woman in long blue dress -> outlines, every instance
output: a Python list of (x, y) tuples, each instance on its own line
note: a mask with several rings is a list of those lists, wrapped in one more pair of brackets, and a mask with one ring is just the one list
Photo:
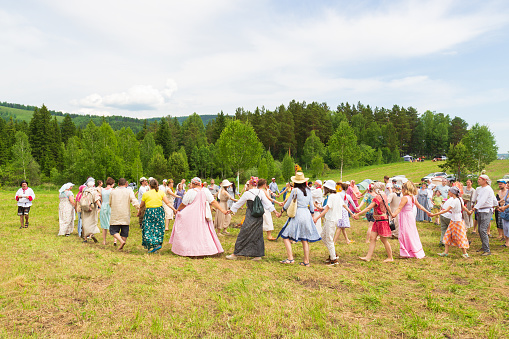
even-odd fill
[(294, 264), (294, 259), (292, 249), (292, 242), (302, 242), (304, 255), (303, 260), (299, 265), (306, 266), (310, 266), (309, 247), (309, 243), (321, 240), (312, 217), (314, 210), (310, 189), (307, 188), (306, 181), (310, 178), (305, 178), (303, 172), (298, 172), (291, 179), (294, 184), (294, 188), (284, 206), (284, 210), (288, 209), (293, 199), (296, 198), (297, 203), (296, 216), (288, 219), (278, 236), (282, 238), (287, 252), (287, 258), (279, 262), (283, 264)]
[(177, 191), (176, 193), (178, 197), (175, 198), (174, 203), (174, 208), (177, 210), (182, 202), (182, 199), (185, 194), (185, 190), (183, 188), (182, 182), (177, 185)]
[[(418, 203), (423, 207), (428, 210), (430, 210), (430, 205), (431, 197), (426, 183), (423, 183), (418, 191), (417, 198)], [(416, 217), (416, 221), (431, 221), (430, 217), (424, 212), (418, 208)]]

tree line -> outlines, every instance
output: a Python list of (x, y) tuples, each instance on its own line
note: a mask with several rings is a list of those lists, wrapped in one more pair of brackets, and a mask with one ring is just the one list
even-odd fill
[[(104, 116), (99, 123), (92, 118), (84, 128), (75, 125), (71, 114), (66, 114), (60, 124), (45, 105), (35, 108), (30, 123), (0, 119), (0, 179), (3, 185), (14, 185), (26, 177), (34, 184), (45, 182), (59, 184), (68, 181), (80, 184), (90, 175), (99, 180), (110, 176), (135, 181), (143, 175), (150, 175), (159, 179), (171, 177), (176, 180), (197, 175), (201, 177), (235, 177), (238, 173), (242, 179), (252, 174), (287, 181), (292, 174), (296, 163), (317, 178), (328, 168), (340, 169), (401, 161), (402, 154), (430, 157), (446, 154), (464, 139), (468, 155), (474, 159), (472, 133), (488, 127), (475, 125), (471, 130), (463, 119), (429, 111), (420, 114), (412, 107), (405, 108), (395, 105), (390, 109), (343, 103), (333, 110), (324, 103), (293, 102), (273, 109), (257, 108), (252, 112), (239, 108), (230, 116), (221, 112), (204, 124), (203, 120), (196, 112), (184, 120), (169, 116), (154, 120), (141, 120), (136, 134), (130, 126), (111, 125)], [(478, 159), (477, 165), (481, 166), (487, 162)], [(492, 144), (496, 147), (493, 137)]]

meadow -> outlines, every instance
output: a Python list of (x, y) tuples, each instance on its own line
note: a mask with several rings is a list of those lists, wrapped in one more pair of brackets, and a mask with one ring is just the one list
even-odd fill
[[(321, 242), (311, 244), (311, 267), (278, 264), (286, 257), (282, 241), (266, 243), (266, 255), (261, 262), (246, 260), (227, 261), (224, 256), (233, 252), (238, 228), (230, 228), (231, 235), (220, 238), (226, 253), (198, 260), (172, 255), (168, 232), (162, 251), (148, 255), (141, 245), (141, 231), (135, 218), (131, 218), (131, 233), (124, 251), (117, 251), (109, 236), (107, 245), (81, 242), (75, 232), (69, 237), (58, 237), (58, 197), (56, 191), (37, 189), (29, 229), (19, 229), (13, 190), (3, 189), (0, 193), (0, 338), (45, 337), (119, 337), (136, 338), (159, 337), (241, 338), (250, 337), (285, 338), (505, 338), (509, 332), (509, 250), (500, 247), (501, 242), (491, 237), (492, 257), (482, 257), (474, 251), (480, 247), (479, 236), (468, 234), (471, 240), (470, 259), (461, 258), (459, 249), (453, 249), (447, 258), (438, 257), (439, 226), (427, 223), (417, 223), (426, 256), (423, 260), (398, 259), (399, 247), (397, 240), (389, 240), (396, 260), (392, 263), (382, 263), (385, 253), (379, 242), (372, 262), (359, 261), (358, 257), (366, 253), (365, 235), (368, 223), (364, 220), (354, 221), (348, 235), (356, 242), (348, 245), (341, 238), (336, 247), (341, 264), (331, 268), (322, 264), (328, 253)], [(438, 171), (437, 163), (400, 163), (346, 171), (343, 180), (381, 179), (385, 175), (404, 174), (415, 182), (430, 172)], [(509, 169), (504, 161), (497, 161), (487, 168), (491, 178), (501, 177)], [(294, 244), (296, 263), (302, 258), (302, 245)], [(277, 233), (286, 219), (273, 219)], [(242, 210), (233, 217), (233, 222), (240, 222)], [(333, 172), (327, 176), (338, 180), (338, 172)], [(493, 221), (491, 231), (493, 235), (497, 234)]]

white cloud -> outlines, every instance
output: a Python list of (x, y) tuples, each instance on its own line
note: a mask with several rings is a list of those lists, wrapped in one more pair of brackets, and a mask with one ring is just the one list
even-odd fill
[(125, 91), (117, 93), (102, 95), (95, 93), (78, 100), (71, 100), (71, 105), (80, 106), (91, 108), (114, 108), (135, 111), (155, 110), (156, 109), (165, 103), (165, 99), (169, 99), (177, 89), (177, 83), (172, 79), (167, 79), (165, 89), (159, 90), (150, 85), (136, 85), (131, 87)]

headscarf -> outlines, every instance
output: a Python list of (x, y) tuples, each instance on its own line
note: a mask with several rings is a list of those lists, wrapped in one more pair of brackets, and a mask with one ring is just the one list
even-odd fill
[(65, 184), (59, 189), (59, 193), (61, 193), (70, 188), (74, 186), (74, 184), (70, 182), (69, 182)]
[(198, 177), (193, 177), (195, 178), (191, 179), (191, 184), (197, 185), (201, 185), (202, 183), (201, 179)]
[(89, 177), (89, 179), (88, 177), (84, 185), (87, 186), (91, 187), (90, 185), (91, 181), (95, 186), (95, 179), (93, 177)]
[(385, 187), (384, 183), (380, 182), (375, 182), (373, 185), (373, 190), (375, 194), (381, 194), (385, 192)]
[(83, 191), (86, 186), (85, 185), (81, 185), (79, 188), (79, 191), (77, 195), (76, 196), (76, 201), (79, 202), (81, 198), (82, 194)]
[(489, 175), (483, 174), (478, 177), (480, 178), (484, 178), (482, 179), (486, 180), (488, 185), (491, 185), (491, 181), (489, 177), (487, 176)]
[(251, 176), (250, 180), (249, 181), (250, 185), (256, 187), (259, 179), (258, 177)]
[(460, 192), (459, 188), (455, 186), (451, 187), (449, 191), (456, 196), (458, 196)]

